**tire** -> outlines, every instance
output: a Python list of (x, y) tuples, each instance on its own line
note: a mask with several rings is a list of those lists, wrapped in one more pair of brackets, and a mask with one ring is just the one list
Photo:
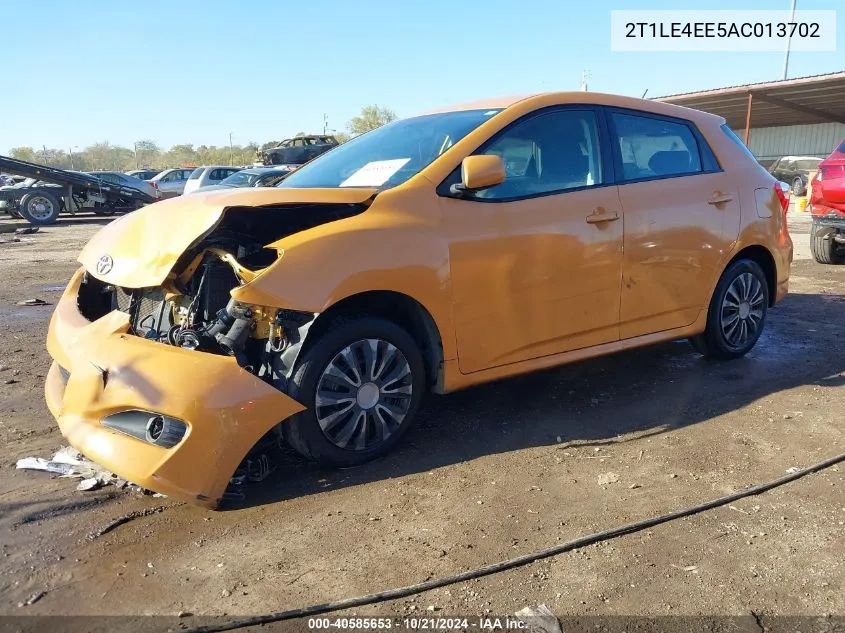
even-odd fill
[[(364, 463), (389, 452), (413, 423), (425, 384), (425, 370), (421, 352), (412, 337), (401, 327), (385, 319), (363, 317), (335, 323), (302, 352), (287, 387), (288, 394), (308, 408), (280, 424), (282, 435), (291, 446), (306, 458), (333, 466), (351, 466)], [(348, 370), (347, 357), (358, 367), (355, 374)], [(367, 369), (367, 358), (364, 353), (369, 350), (372, 361)], [(378, 341), (374, 353), (371, 341)], [(395, 396), (385, 396), (386, 389)]]
[(811, 252), (815, 261), (822, 264), (834, 264), (841, 263), (841, 258), (837, 255), (838, 245), (836, 241), (830, 237), (826, 236), (816, 236), (818, 228), (817, 222), (813, 222), (810, 232), (810, 244)]
[(792, 191), (793, 195), (798, 196), (804, 195), (806, 192), (806, 186), (803, 181), (800, 177), (796, 177), (792, 184)]
[(769, 301), (769, 291), (767, 279), (762, 269), (755, 261), (742, 259), (732, 263), (724, 272), (717, 285), (708, 309), (706, 330), (690, 340), (694, 348), (705, 357), (718, 360), (730, 360), (744, 356), (753, 348), (764, 328)]
[(19, 209), (21, 216), (32, 224), (41, 226), (55, 223), (60, 213), (60, 205), (59, 201), (53, 194), (46, 192), (31, 192), (24, 195), (21, 199)]

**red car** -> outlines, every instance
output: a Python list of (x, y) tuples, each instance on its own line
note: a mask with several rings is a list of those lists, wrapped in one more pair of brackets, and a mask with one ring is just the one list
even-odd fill
[(812, 252), (815, 260), (820, 263), (831, 264), (845, 262), (842, 250), (845, 245), (845, 139), (819, 166), (819, 170), (812, 181), (812, 190), (810, 205), (813, 222), (810, 239)]

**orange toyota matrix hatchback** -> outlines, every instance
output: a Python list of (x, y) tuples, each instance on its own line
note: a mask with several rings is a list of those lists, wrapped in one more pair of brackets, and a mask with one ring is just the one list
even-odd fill
[(47, 344), (54, 361), (46, 382), (46, 399), (66, 439), (84, 454), (127, 479), (162, 493), (214, 508), (238, 465), (261, 438), (274, 430), (306, 457), (338, 465), (358, 464), (389, 451), (411, 424), (425, 391), (445, 393), (487, 381), (684, 336), (704, 356), (727, 360), (745, 355), (760, 338), (769, 308), (786, 296), (792, 253), (783, 191), (719, 117), (658, 102), (579, 92), (478, 102), (397, 121), (349, 141), (305, 165), (275, 188), (211, 192), (160, 202), (108, 224), (83, 248), (80, 263), (52, 317)]

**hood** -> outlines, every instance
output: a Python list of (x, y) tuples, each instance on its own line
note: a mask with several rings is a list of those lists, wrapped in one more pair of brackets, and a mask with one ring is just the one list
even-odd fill
[(78, 260), (91, 275), (107, 283), (130, 288), (139, 288), (160, 286), (184, 251), (214, 228), (229, 207), (250, 208), (269, 207), (267, 213), (278, 212), (278, 205), (307, 203), (314, 204), (361, 204), (377, 193), (375, 189), (351, 188), (317, 189), (273, 188), (266, 189), (246, 188), (235, 188), (220, 191), (200, 192), (155, 203), (121, 217), (102, 228), (84, 247)]

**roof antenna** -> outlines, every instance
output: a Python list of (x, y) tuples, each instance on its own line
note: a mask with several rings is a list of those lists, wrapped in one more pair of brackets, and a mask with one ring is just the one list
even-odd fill
[(643, 94), (641, 98), (641, 99), (645, 99), (646, 96), (648, 92), (648, 87)]
[(580, 91), (584, 92), (588, 92), (588, 86), (587, 81), (591, 76), (591, 72), (588, 70), (583, 70), (582, 73), (581, 83), (580, 87)]

